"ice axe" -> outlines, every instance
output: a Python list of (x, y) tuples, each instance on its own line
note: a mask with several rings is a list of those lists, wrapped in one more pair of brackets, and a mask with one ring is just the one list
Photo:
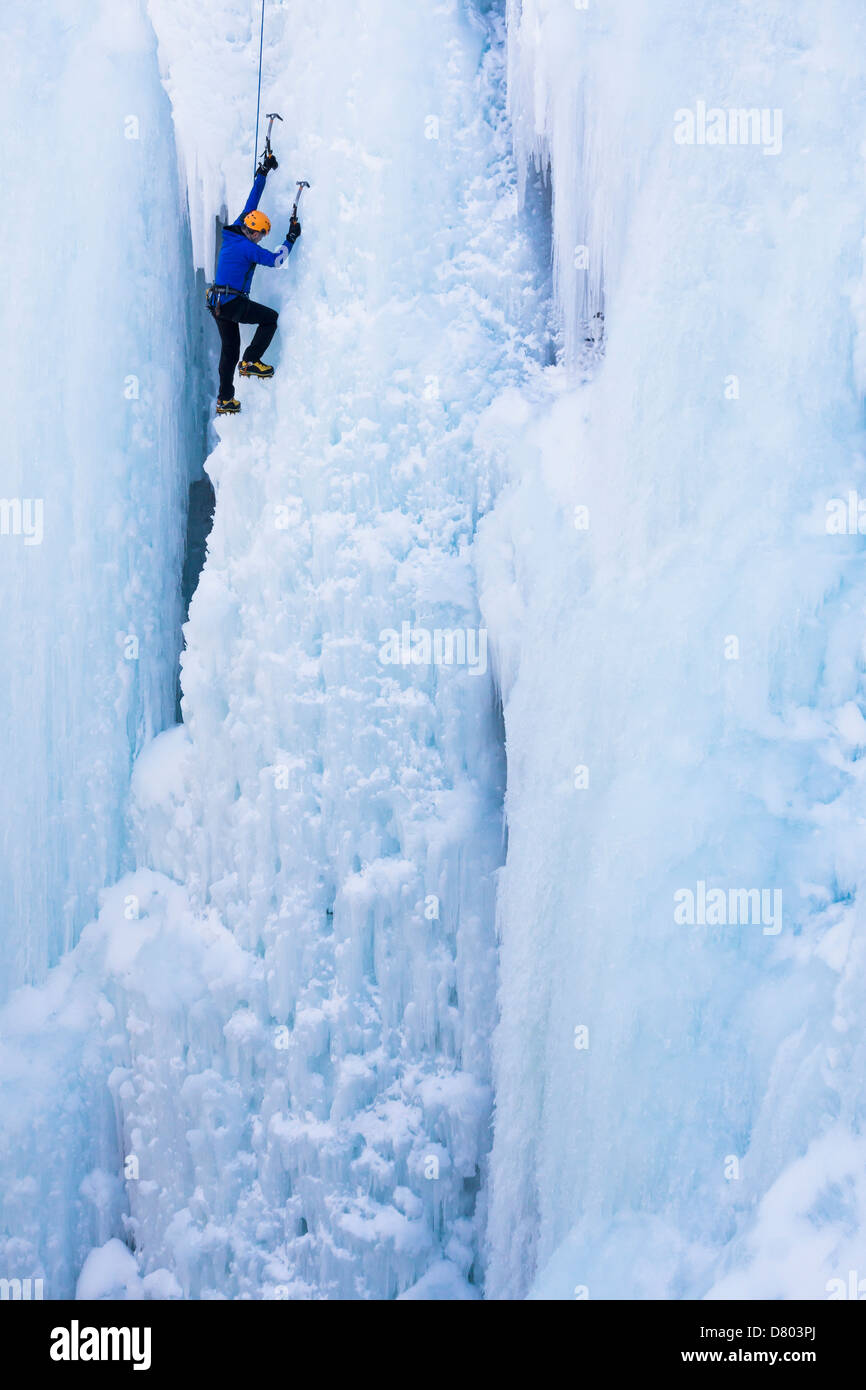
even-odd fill
[(293, 219), (297, 217), (298, 208), (302, 195), (304, 189), (310, 187), (310, 183), (306, 181), (298, 181), (297, 186), (298, 192), (294, 203), (292, 215)]
[(270, 137), (274, 121), (278, 119), (282, 122), (283, 119), (279, 113), (265, 113), (269, 123), (265, 143), (265, 148), (262, 155), (262, 159), (267, 158), (271, 153), (271, 142)]

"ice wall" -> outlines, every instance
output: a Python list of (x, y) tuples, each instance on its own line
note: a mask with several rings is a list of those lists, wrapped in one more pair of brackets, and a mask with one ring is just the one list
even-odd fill
[[(567, 0), (515, 0), (509, 9), (511, 100), (521, 158), (551, 160), (560, 311), (570, 365), (548, 373), (548, 391), (507, 393), (485, 415), (477, 440), (510, 451), (513, 482), (480, 530), (481, 599), (504, 697), (508, 760), (508, 859), (500, 881), (501, 1015), (494, 1046), (495, 1115), (487, 1295), (567, 1298), (824, 1297), (862, 1266), (866, 1197), (863, 1097), (864, 881), (864, 560), (861, 536), (827, 532), (831, 503), (863, 485), (863, 17), (852, 4), (749, 3), (720, 6), (626, 1), (581, 9)], [(674, 894), (716, 889), (781, 891), (781, 916), (731, 925), (677, 922)], [(700, 106), (767, 111), (754, 143), (699, 141)], [(580, 323), (603, 286), (608, 346), (602, 367), (581, 386)]]
[(0, 1023), (0, 1267), (7, 1278), (44, 1278), (45, 1298), (71, 1297), (86, 1252), (124, 1230), (123, 1159), (107, 1077), (125, 1056), (125, 1026), (108, 999), (113, 969), (86, 941), (68, 950), (98, 908), (98, 893), (132, 863), (126, 816), (133, 757), (173, 719), (181, 617), (180, 582), (188, 479), (203, 446), (188, 226), (177, 176), (169, 103), (159, 81), (154, 34), (137, 0), (90, 4), (52, 2), (3, 14), (2, 43), (9, 61), (0, 101), (5, 149), (4, 296), (6, 418), (0, 490), (7, 502), (39, 502), (42, 529), (26, 528), (40, 513), (24, 507), (18, 535), (12, 506), (0, 542), (4, 595), (0, 626), (4, 662), (0, 886), (0, 989), (35, 981), (13, 994)]
[(180, 635), (179, 583), (187, 476), (202, 433), (191, 374), (188, 235), (180, 200), (168, 102), (158, 80), (153, 33), (137, 0), (90, 4), (53, 0), (34, 8), (7, 7), (0, 25), (7, 70), (0, 101), (5, 150), (3, 230), (4, 436), (0, 474), (0, 561), (4, 596), (0, 624), (4, 676), (0, 736), (3, 795), (0, 805), (0, 997), (18, 982), (39, 980), (96, 910), (98, 890), (129, 864), (124, 815), (132, 760), (144, 743), (171, 721)]
[[(544, 301), (533, 257), (518, 229), (516, 187), (504, 117), (503, 20), (489, 6), (301, 0), (269, 6), (262, 107), (286, 118), (275, 133), (280, 164), (263, 201), (279, 241), (288, 223), (296, 177), (310, 179), (302, 239), (283, 272), (258, 271), (256, 294), (282, 310), (273, 383), (238, 383), (244, 414), (223, 423), (207, 466), (217, 494), (206, 568), (191, 606), (182, 671), (184, 725), (151, 741), (135, 764), (133, 813), (138, 869), (104, 894), (100, 915), (42, 990), (19, 993), (5, 1016), (7, 1093), (20, 1103), (13, 1142), (49, 1190), (13, 1183), (22, 1262), (66, 1292), (84, 1264), (79, 1291), (108, 1297), (477, 1298), (481, 1287), (480, 1241), (491, 1113), (489, 1044), (495, 1009), (494, 879), (503, 855), (501, 726), (476, 602), (472, 547), (477, 520), (494, 498), (501, 461), (473, 440), (481, 411), (548, 351)], [(199, 266), (210, 268), (214, 212), (240, 208), (251, 180), (258, 4), (197, 5), (151, 1), (163, 77), (173, 108)], [(45, 1155), (47, 1118), (63, 1114), (70, 1094), (88, 1119), (85, 1141), (71, 1120), (62, 1128), (74, 1165)], [(60, 1236), (48, 1234), (38, 1201), (64, 1218)], [(31, 1058), (33, 1031), (53, 1019), (45, 1048)], [(136, 1268), (123, 1259), (117, 1237), (135, 1248)]]
[[(249, 974), (228, 1012), (204, 994), (192, 1013), (210, 1020), (209, 1048), (184, 1054), (185, 1020), (175, 1055), (164, 1053), (148, 1015), (122, 1109), (125, 1133), (155, 1144), (176, 1109), (172, 1143), (159, 1142), (159, 1192), (129, 1186), (143, 1269), (172, 1268), (188, 1297), (219, 1290), (258, 1297), (478, 1296), (478, 1198), (490, 1138), (489, 1037), (495, 1005), (494, 874), (502, 855), (500, 734), (487, 662), (390, 664), (383, 652), (388, 630), (456, 631), (481, 645), (470, 548), (478, 515), (490, 504), (497, 465), (471, 442), (479, 411), (523, 370), (522, 334), (544, 330), (531, 260), (517, 232), (515, 188), (503, 125), (503, 73), (490, 39), (496, 20), (460, 3), (403, 7), (373, 2), (358, 6), (307, 4), (269, 7), (262, 106), (285, 117), (274, 133), (280, 164), (263, 204), (282, 238), (297, 177), (310, 178), (302, 239), (283, 273), (258, 272), (255, 294), (281, 308), (274, 383), (240, 386), (244, 415), (220, 427), (221, 442), (207, 463), (218, 496), (208, 561), (191, 609), (182, 674), (185, 734), (139, 761), (136, 801), (142, 860), (186, 887), (193, 912), (214, 912), (246, 954)], [(214, 44), (193, 9), (152, 4), (166, 75), (189, 179), (193, 226), (205, 228), (224, 191), (231, 212), (242, 204), (251, 176), (251, 105), (258, 34), (246, 6), (226, 7), (226, 30), (242, 48)], [(189, 93), (194, 74), (226, 97), (218, 121), (205, 121)], [(167, 1097), (153, 1108), (152, 1066)]]

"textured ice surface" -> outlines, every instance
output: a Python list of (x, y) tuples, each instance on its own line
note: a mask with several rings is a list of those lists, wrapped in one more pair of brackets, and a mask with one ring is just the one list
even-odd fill
[(89, 5), (49, 0), (37, 9), (7, 8), (0, 23), (3, 51), (10, 57), (0, 99), (4, 146), (3, 263), (4, 411), (0, 493), (1, 648), (4, 674), (0, 737), (3, 795), (0, 801), (0, 998), (19, 982), (38, 980), (94, 914), (98, 890), (129, 865), (124, 815), (133, 756), (171, 717), (181, 618), (178, 578), (190, 457), (200, 446), (191, 331), (189, 240), (171, 148), (172, 116), (156, 70), (155, 39), (137, 0), (105, 0)]
[[(862, 538), (826, 533), (827, 502), (862, 486), (863, 21), (852, 5), (616, 3), (579, 10), (567, 0), (514, 0), (509, 54), (516, 139), (524, 157), (551, 158), (560, 312), (572, 351), (603, 282), (608, 351), (592, 383), (575, 387), (580, 373), (551, 373), (549, 401), (516, 394), (490, 411), (483, 429), (511, 450), (514, 483), (481, 526), (482, 604), (503, 689), (508, 757), (508, 861), (500, 879), (501, 1013), (495, 1044), (496, 1133), (492, 1165), (487, 1294), (517, 1297), (533, 1284), (538, 1297), (761, 1297), (827, 1297), (827, 1283), (861, 1264), (864, 1220), (863, 1073), (863, 647), (865, 591)], [(710, 888), (781, 890), (782, 930), (759, 924), (677, 924), (674, 893)], [(677, 112), (707, 107), (782, 110), (782, 145), (676, 142)], [(573, 253), (588, 249), (586, 287)]]

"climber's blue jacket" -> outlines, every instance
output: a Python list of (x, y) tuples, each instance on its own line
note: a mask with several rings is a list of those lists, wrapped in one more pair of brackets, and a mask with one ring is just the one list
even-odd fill
[(224, 303), (236, 297), (238, 293), (249, 293), (256, 265), (282, 266), (292, 249), (292, 244), (287, 239), (274, 253), (253, 242), (247, 237), (243, 229), (243, 220), (249, 212), (257, 208), (266, 184), (266, 175), (257, 175), (243, 211), (234, 223), (224, 228), (214, 285), (231, 287), (232, 293), (221, 292), (217, 297), (219, 303)]

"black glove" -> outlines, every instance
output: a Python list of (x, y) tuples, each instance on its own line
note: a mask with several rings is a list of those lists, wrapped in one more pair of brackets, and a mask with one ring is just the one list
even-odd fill
[(292, 246), (301, 235), (302, 229), (299, 221), (296, 217), (292, 217), (286, 239)]
[(279, 166), (275, 156), (269, 152), (260, 163), (256, 171), (257, 176), (266, 175), (272, 170), (276, 170)]

